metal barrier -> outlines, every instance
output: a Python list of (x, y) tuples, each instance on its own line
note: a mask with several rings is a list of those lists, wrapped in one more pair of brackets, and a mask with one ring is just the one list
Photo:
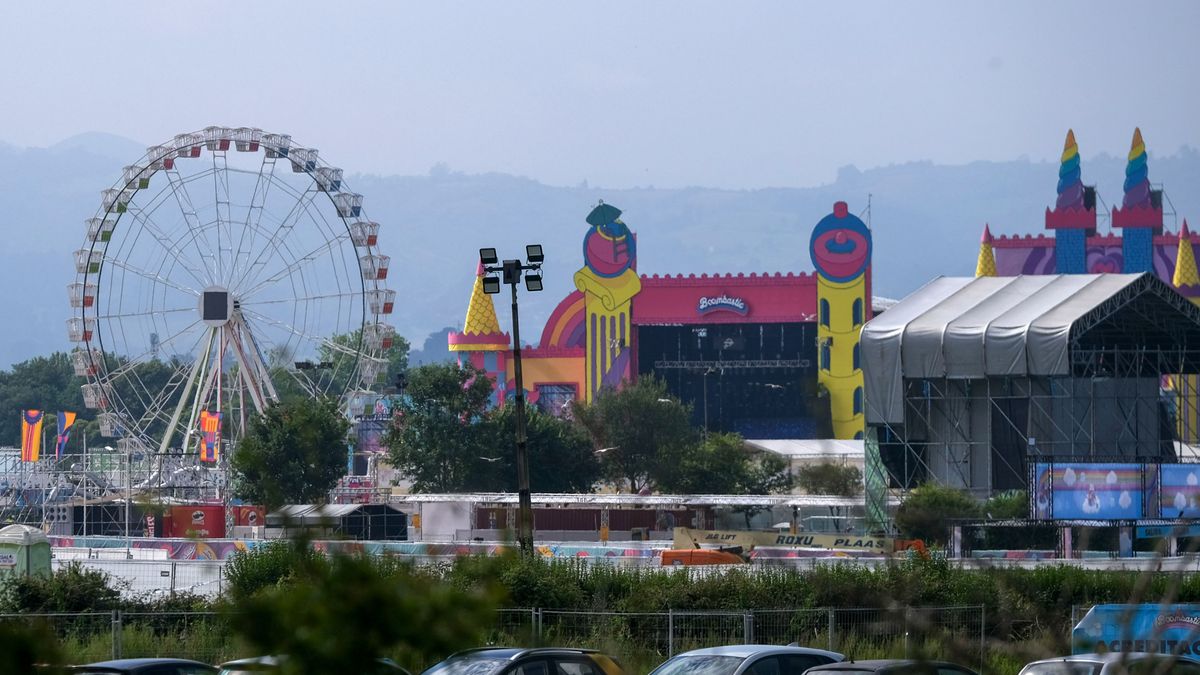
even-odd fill
[[(488, 643), (512, 646), (568, 646), (597, 648), (619, 656), (666, 658), (692, 649), (733, 644), (797, 644), (841, 652), (858, 659), (894, 657), (938, 657), (983, 666), (986, 616), (984, 606), (960, 606), (881, 609), (814, 608), (793, 610), (621, 612), (596, 612), (538, 609), (499, 609)], [(77, 663), (119, 658), (170, 656), (216, 663), (239, 656), (233, 652), (235, 641), (226, 616), (213, 612), (137, 612), (114, 611), (70, 614), (0, 614), (0, 621), (42, 622), (58, 637), (64, 653)]]
[(52, 569), (56, 571), (70, 563), (78, 563), (90, 569), (102, 571), (116, 580), (123, 595), (130, 597), (166, 595), (172, 596), (178, 593), (188, 593), (210, 597), (218, 597), (224, 591), (225, 561), (192, 561), (117, 559), (64, 559), (54, 558), (52, 562)]

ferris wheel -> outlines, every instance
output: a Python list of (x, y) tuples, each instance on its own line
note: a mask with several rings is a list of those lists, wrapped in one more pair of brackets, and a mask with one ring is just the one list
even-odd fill
[(84, 406), (96, 410), (102, 434), (143, 450), (189, 449), (213, 440), (237, 443), (251, 417), (285, 396), (336, 396), (346, 403), (367, 396), (387, 369), (386, 355), (396, 332), (386, 321), (396, 294), (385, 286), (390, 259), (377, 250), (379, 225), (364, 214), (361, 195), (347, 189), (342, 170), (322, 162), (317, 150), (296, 144), (288, 135), (267, 133), (257, 128), (209, 127), (149, 148), (102, 197), (97, 214), (87, 220), (85, 243), (74, 254), (77, 277), (68, 289), (72, 316), (67, 322), (75, 374), (85, 377)]

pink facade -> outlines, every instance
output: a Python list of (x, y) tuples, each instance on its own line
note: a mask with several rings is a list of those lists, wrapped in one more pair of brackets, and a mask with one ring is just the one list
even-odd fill
[(632, 317), (634, 325), (677, 324), (780, 323), (816, 321), (816, 277), (808, 274), (789, 274), (685, 275), (642, 275), (642, 292), (633, 301)]

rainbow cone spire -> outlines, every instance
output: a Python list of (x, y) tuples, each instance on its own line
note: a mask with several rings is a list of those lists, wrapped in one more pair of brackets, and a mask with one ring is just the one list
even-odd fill
[(1078, 146), (1072, 130), (1068, 129), (1060, 164), (1056, 206), (1056, 210), (1071, 209), (1084, 209), (1084, 189), (1081, 177), (1081, 166)]
[(1127, 163), (1124, 185), (1124, 195), (1122, 208), (1151, 208), (1151, 203), (1146, 148), (1139, 128), (1135, 128)]
[(1186, 220), (1182, 226), (1179, 238), (1175, 268), (1172, 283), (1178, 288), (1200, 286), (1200, 273), (1197, 268), (1195, 257)]
[(993, 239), (988, 224), (986, 224), (981, 238), (980, 248), (975, 276), (978, 277), (993, 276), (997, 276), (997, 271), (992, 243)]
[[(1163, 216), (1161, 207), (1154, 204), (1153, 195), (1148, 177), (1147, 154), (1140, 128), (1136, 128), (1134, 132), (1126, 168), (1124, 186), (1124, 195), (1121, 207), (1113, 207), (1112, 226), (1120, 228), (1143, 228), (1151, 230), (1155, 234), (1161, 234), (1163, 229)], [(1139, 264), (1133, 265), (1132, 270), (1149, 269), (1149, 263), (1139, 257)], [(1143, 241), (1139, 246), (1143, 249), (1150, 245)], [(1129, 255), (1125, 255), (1128, 268)], [(1149, 252), (1142, 251), (1147, 257)]]
[[(1054, 209), (1047, 208), (1045, 214), (1045, 223), (1048, 230), (1083, 230), (1087, 235), (1094, 234), (1096, 227), (1096, 215), (1094, 207), (1089, 208), (1086, 203), (1085, 195), (1087, 191), (1082, 181), (1080, 152), (1073, 130), (1069, 129), (1066, 135), (1058, 172), (1057, 199)], [(1063, 235), (1068, 239), (1067, 246), (1076, 249), (1083, 246), (1083, 242), (1075, 235)], [(1074, 266), (1068, 265), (1063, 270), (1070, 269)], [(1082, 260), (1081, 253), (1075, 257)]]

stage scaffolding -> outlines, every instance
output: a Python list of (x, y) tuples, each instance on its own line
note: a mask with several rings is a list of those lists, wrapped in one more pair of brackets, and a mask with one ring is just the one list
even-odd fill
[[(1198, 461), (1200, 388), (1200, 310), (1152, 275), (1082, 275), (1057, 277), (998, 279), (940, 279), (910, 296), (876, 321), (892, 323), (863, 329), (864, 369), (883, 367), (888, 376), (867, 381), (866, 481), (869, 517), (875, 527), (887, 528), (886, 497), (928, 481), (965, 489), (979, 496), (1028, 487), (1031, 464), (1046, 461), (1169, 463)], [(888, 341), (912, 340), (912, 344), (885, 346)]]
[(126, 535), (126, 519), (125, 502), (132, 502), (128, 520), (130, 536), (147, 535), (144, 515), (172, 504), (219, 501), (225, 486), (225, 470), (196, 465), (195, 452), (154, 452), (129, 439), (118, 439), (115, 447), (90, 448), (86, 453), (64, 455), (60, 460), (45, 454), (36, 462), (21, 462), (19, 449), (0, 449), (0, 518), (7, 522), (31, 525), (57, 536)]

